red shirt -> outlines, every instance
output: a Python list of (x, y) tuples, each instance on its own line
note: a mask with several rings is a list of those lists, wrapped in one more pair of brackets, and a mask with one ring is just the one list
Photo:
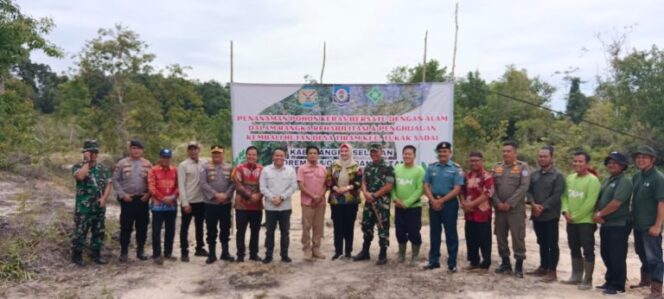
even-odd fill
[(493, 178), (490, 173), (483, 169), (478, 172), (472, 171), (467, 173), (465, 177), (466, 182), (462, 188), (465, 202), (470, 202), (478, 198), (483, 194), (486, 195), (487, 199), (479, 205), (474, 208), (473, 211), (465, 213), (465, 218), (467, 221), (482, 222), (490, 222), (492, 217), (491, 199), (494, 192), (494, 185)]
[(239, 210), (248, 210), (253, 211), (262, 209), (262, 199), (255, 203), (250, 201), (251, 194), (260, 193), (259, 185), (259, 181), (263, 166), (259, 164), (250, 165), (247, 163), (243, 163), (234, 168), (232, 175), (235, 182), (236, 193), (235, 204), (235, 208)]
[(157, 206), (161, 205), (164, 197), (173, 195), (178, 196), (177, 175), (177, 168), (173, 166), (164, 167), (160, 165), (157, 165), (152, 167), (148, 173), (148, 188), (154, 200), (153, 205)]

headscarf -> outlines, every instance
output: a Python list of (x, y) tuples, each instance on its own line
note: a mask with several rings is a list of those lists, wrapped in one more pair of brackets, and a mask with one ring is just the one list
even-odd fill
[(340, 155), (338, 160), (334, 162), (341, 167), (337, 184), (338, 187), (347, 187), (350, 183), (350, 176), (348, 170), (351, 166), (352, 167), (357, 164), (354, 160), (352, 154), (352, 147), (349, 143), (344, 143), (339, 146), (340, 151), (344, 147), (348, 149), (349, 153), (349, 157), (347, 160), (343, 160)]

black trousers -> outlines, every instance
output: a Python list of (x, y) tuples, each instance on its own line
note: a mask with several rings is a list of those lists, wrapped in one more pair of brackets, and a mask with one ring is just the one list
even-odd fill
[(408, 209), (395, 208), (395, 217), (396, 237), (399, 244), (406, 244), (409, 240), (414, 245), (420, 245), (422, 242), (420, 231), (422, 226), (421, 216), (422, 218), (422, 210), (420, 206), (415, 208), (406, 208)]
[(165, 223), (164, 246), (164, 256), (172, 256), (175, 231), (175, 224), (177, 212), (176, 210), (172, 211), (153, 211), (152, 214), (153, 219), (152, 226), (152, 236), (153, 258), (161, 257), (161, 230)]
[(600, 229), (600, 249), (601, 257), (607, 269), (605, 276), (606, 283), (617, 290), (624, 290), (626, 281), (626, 272), (627, 270), (626, 263), (628, 247), (628, 238), (631, 231), (631, 227), (627, 225), (622, 226), (602, 226)]
[(279, 226), (280, 232), (280, 256), (283, 258), (288, 257), (289, 237), (290, 222), (291, 210), (277, 211), (272, 211), (266, 210), (266, 237), (265, 241), (266, 253), (266, 257), (272, 257), (274, 248), (274, 236), (277, 225)]
[(190, 203), (191, 213), (187, 214), (182, 211), (181, 223), (180, 236), (180, 242), (182, 255), (188, 255), (189, 251), (188, 249), (189, 247), (188, 236), (189, 228), (192, 218), (194, 218), (195, 230), (196, 246), (196, 250), (203, 249), (205, 245), (204, 240), (204, 233), (205, 211), (205, 204), (201, 202), (199, 203)]
[[(594, 234), (597, 228), (596, 224), (582, 223), (580, 224), (567, 224), (568, 241), (572, 258), (584, 258), (585, 261), (590, 262), (595, 262), (595, 255), (594, 251), (595, 241)], [(583, 248), (583, 256), (581, 251)]]
[[(485, 222), (465, 221), (465, 235), (467, 246), (467, 258), (471, 265), (480, 267), (486, 269), (490, 268), (491, 260), (491, 250), (492, 244), (491, 225), (490, 221)], [(482, 260), (480, 264), (480, 254), (481, 253)]]
[[(344, 251), (347, 256), (351, 254), (353, 246), (354, 232), (354, 228), (358, 210), (358, 204), (336, 204), (334, 205), (330, 205), (331, 209), (331, 217), (333, 222), (334, 234), (334, 242), (335, 254), (341, 255)], [(344, 249), (344, 244), (345, 246), (345, 252)]]
[(231, 209), (232, 205), (229, 203), (224, 204), (205, 204), (205, 216), (207, 232), (207, 242), (210, 255), (214, 255), (216, 247), (216, 239), (218, 238), (222, 246), (222, 252), (228, 254), (228, 243), (230, 239), (231, 215)]
[(559, 218), (545, 221), (533, 221), (533, 225), (536, 235), (539, 247), (540, 263), (540, 267), (547, 270), (556, 271), (559, 260), (559, 247), (558, 243), (559, 235)]
[(141, 195), (132, 196), (132, 201), (128, 203), (119, 198), (121, 206), (120, 221), (120, 234), (121, 254), (127, 254), (130, 242), (131, 234), (134, 228), (136, 229), (136, 234), (135, 236), (138, 250), (142, 251), (146, 242), (149, 219), (149, 205), (147, 201), (145, 202), (141, 201)]
[(237, 254), (238, 258), (243, 258), (245, 255), (245, 236), (247, 227), (250, 226), (250, 234), (249, 249), (250, 257), (256, 257), (258, 253), (259, 235), (263, 214), (262, 210), (255, 211), (239, 210), (236, 209), (236, 238)]

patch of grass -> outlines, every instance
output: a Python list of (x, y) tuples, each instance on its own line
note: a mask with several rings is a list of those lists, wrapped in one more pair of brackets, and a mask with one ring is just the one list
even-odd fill
[(22, 255), (26, 248), (27, 248), (31, 245), (22, 239), (14, 239), (7, 247), (7, 254), (0, 257), (0, 281), (4, 281), (13, 282), (27, 280), (31, 279), (32, 275), (31, 271), (29, 271), (26, 263)]

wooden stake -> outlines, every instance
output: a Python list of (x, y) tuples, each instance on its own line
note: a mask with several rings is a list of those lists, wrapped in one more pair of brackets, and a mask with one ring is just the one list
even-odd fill
[(231, 39), (230, 44), (230, 82), (233, 83), (234, 81), (234, 72), (233, 49), (233, 42)]
[(428, 30), (425, 31), (424, 46), (424, 51), (422, 69), (422, 81), (423, 83), (426, 82), (426, 75), (427, 57), (427, 46)]
[(323, 51), (323, 56), (322, 67), (320, 77), (319, 84), (323, 84), (323, 79), (326, 62), (326, 43), (324, 40)]
[(454, 42), (453, 55), (452, 64), (451, 75), (453, 82), (455, 79), (455, 72), (456, 62), (457, 50), (458, 30), (459, 27), (458, 22), (458, 15), (459, 3), (457, 0), (455, 7), (455, 29)]

